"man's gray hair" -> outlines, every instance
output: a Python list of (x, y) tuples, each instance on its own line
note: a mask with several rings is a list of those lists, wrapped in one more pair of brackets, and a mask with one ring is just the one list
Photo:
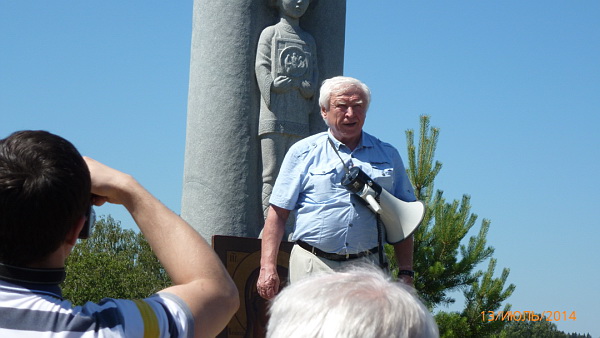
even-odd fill
[(365, 101), (365, 112), (367, 111), (371, 100), (371, 92), (368, 86), (359, 80), (355, 78), (342, 76), (337, 76), (332, 78), (324, 80), (321, 86), (320, 91), (319, 103), (321, 108), (323, 108), (327, 111), (329, 111), (330, 99), (332, 93), (337, 93), (342, 92), (346, 90), (351, 87), (357, 88), (363, 92)]
[(270, 317), (267, 329), (267, 337), (283, 337), (287, 338), (314, 337), (364, 338), (373, 337), (439, 337), (438, 328), (431, 314), (419, 299), (413, 288), (401, 282), (394, 282), (376, 267), (359, 266), (340, 272), (333, 272), (305, 278), (284, 288), (270, 306)]

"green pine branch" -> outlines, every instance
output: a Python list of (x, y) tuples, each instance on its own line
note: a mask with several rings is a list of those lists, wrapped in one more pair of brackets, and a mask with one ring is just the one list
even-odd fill
[[(470, 196), (465, 193), (460, 200), (446, 201), (442, 190), (434, 189), (435, 179), (442, 167), (442, 163), (434, 159), (440, 132), (438, 128), (430, 127), (430, 117), (421, 115), (418, 145), (416, 145), (414, 131), (410, 130), (406, 131), (408, 158), (407, 173), (414, 187), (417, 198), (426, 204), (426, 211), (421, 226), (414, 235), (415, 249), (414, 255), (415, 287), (423, 300), (430, 309), (440, 308), (456, 301), (449, 295), (455, 291), (463, 291), (466, 300), (464, 310), (460, 313), (439, 313), (436, 317), (442, 336), (480, 336), (499, 332), (502, 328), (503, 323), (486, 323), (481, 320), (481, 311), (497, 311), (516, 288), (513, 284), (505, 286), (509, 275), (509, 269), (504, 268), (500, 277), (494, 278), (496, 260), (492, 258), (495, 249), (487, 243), (487, 236), (491, 223), (487, 218), (479, 222), (479, 229), (472, 236), (466, 237), (476, 229), (478, 216), (471, 212)], [(397, 270), (392, 247), (387, 245), (386, 250), (391, 262), (392, 271)], [(488, 269), (484, 271), (476, 270), (477, 266), (489, 259)], [(505, 304), (504, 309), (509, 310), (511, 305)]]

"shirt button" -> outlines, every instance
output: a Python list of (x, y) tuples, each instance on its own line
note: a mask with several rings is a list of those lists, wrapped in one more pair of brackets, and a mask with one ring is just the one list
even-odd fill
[(351, 223), (348, 225), (351, 227), (354, 225)]

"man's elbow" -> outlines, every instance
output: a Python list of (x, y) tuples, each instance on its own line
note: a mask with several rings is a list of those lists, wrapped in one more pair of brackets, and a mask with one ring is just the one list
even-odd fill
[(211, 296), (203, 303), (201, 311), (195, 316), (196, 320), (196, 329), (198, 333), (195, 337), (215, 337), (226, 327), (239, 308), (240, 304), (239, 294), (234, 284), (231, 280), (223, 282), (222, 279), (218, 285), (211, 283), (208, 288), (204, 288)]
[(230, 281), (223, 291), (224, 293), (223, 298), (224, 304), (229, 310), (232, 316), (236, 313), (239, 308), (240, 304), (240, 299), (238, 290), (233, 281)]

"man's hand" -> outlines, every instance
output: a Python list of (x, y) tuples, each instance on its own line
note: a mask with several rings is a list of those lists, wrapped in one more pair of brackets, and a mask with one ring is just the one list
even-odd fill
[(261, 268), (259, 277), (257, 283), (257, 288), (259, 295), (265, 299), (269, 300), (273, 298), (279, 291), (280, 281), (276, 268)]
[(124, 205), (128, 197), (127, 197), (126, 187), (136, 181), (131, 176), (109, 167), (93, 159), (83, 156), (84, 159), (89, 169), (92, 182), (92, 189), (91, 191), (94, 196), (93, 201), (94, 205), (99, 206), (103, 205), (106, 202)]
[(406, 284), (411, 285), (409, 286), (414, 286), (414, 281), (412, 277), (405, 275), (400, 275), (399, 277), (398, 275), (398, 280), (404, 282)]

